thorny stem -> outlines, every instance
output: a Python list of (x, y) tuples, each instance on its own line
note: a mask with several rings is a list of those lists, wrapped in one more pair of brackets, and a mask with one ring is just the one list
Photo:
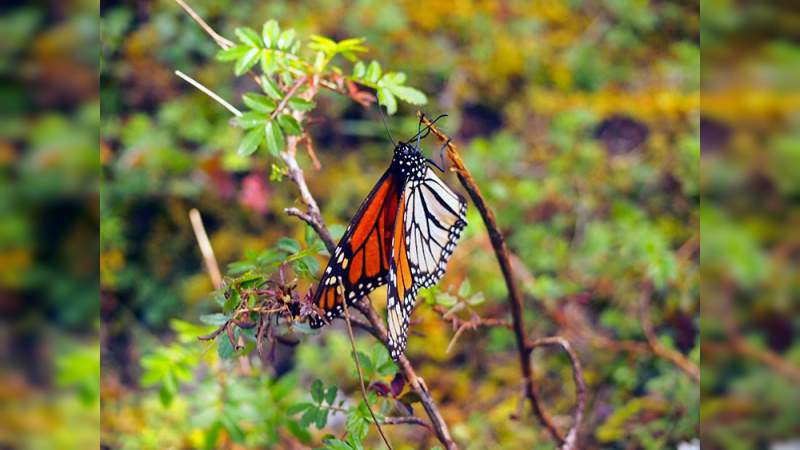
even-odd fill
[(350, 321), (348, 302), (344, 302), (344, 316), (353, 354), (359, 380), (363, 400), (373, 420), (382, 439), (389, 450), (392, 450), (392, 446), (385, 435), (380, 424), (371, 408), (366, 390), (362, 371), (358, 355), (357, 349), (355, 345), (355, 340)]
[[(574, 443), (566, 442), (563, 434), (555, 425), (541, 404), (538, 396), (530, 359), (532, 349), (527, 339), (524, 325), (522, 296), (514, 278), (508, 250), (503, 236), (499, 229), (493, 212), (487, 204), (480, 190), (470, 172), (465, 166), (452, 140), (439, 130), (422, 112), (418, 111), (417, 115), (422, 121), (441, 141), (446, 143), (448, 156), (461, 183), (467, 191), (474, 204), (480, 213), (485, 225), (509, 293), (509, 300), (512, 317), (512, 324), (519, 354), (519, 360), (526, 396), (531, 404), (533, 410), (539, 420), (563, 449), (574, 449)], [(582, 410), (580, 414), (575, 414), (574, 428), (578, 429), (582, 415)]]
[[(332, 253), (335, 248), (335, 244), (322, 218), (318, 205), (308, 189), (303, 172), (295, 158), (297, 144), (302, 137), (290, 136), (287, 139), (287, 150), (281, 153), (281, 157), (287, 165), (289, 172), (289, 177), (298, 187), (302, 201), (308, 210), (300, 215), (287, 211), (287, 213), (299, 217), (314, 228), (328, 249)], [(403, 355), (398, 362), (411, 389), (419, 396), (424, 408), (430, 419), (435, 433), (437, 437), (447, 450), (452, 450), (458, 448), (450, 435), (448, 428), (422, 379), (417, 376), (408, 360)], [(370, 304), (362, 299), (357, 309), (367, 318), (371, 326), (372, 334), (382, 342), (384, 346), (388, 346), (387, 333), (382, 321)], [(232, 42), (219, 35), (182, 0), (175, 0), (215, 41), (220, 47), (225, 48), (232, 46)], [(310, 81), (310, 87), (303, 95), (311, 99), (316, 93), (319, 85), (330, 88), (330, 84), (325, 80), (320, 80), (318, 76), (314, 76)], [(298, 113), (294, 118), (302, 120), (302, 114)]]

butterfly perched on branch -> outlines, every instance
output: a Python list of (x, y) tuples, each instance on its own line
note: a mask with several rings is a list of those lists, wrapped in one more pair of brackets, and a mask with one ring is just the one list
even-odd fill
[(409, 320), (419, 288), (432, 286), (440, 280), (462, 230), (466, 225), (466, 201), (446, 186), (429, 165), (435, 163), (422, 154), (419, 144), (421, 137), (429, 131), (429, 126), (407, 141), (396, 143), (393, 158), (389, 167), (363, 202), (331, 257), (312, 300), (323, 316), (312, 314), (309, 324), (316, 329), (342, 314), (344, 301), (350, 305), (383, 284), (388, 284), (387, 305), (389, 347), (392, 358), (396, 360), (405, 350)]

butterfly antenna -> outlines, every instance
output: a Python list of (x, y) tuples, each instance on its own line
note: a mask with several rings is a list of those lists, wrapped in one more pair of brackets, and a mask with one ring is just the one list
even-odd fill
[[(430, 125), (426, 126), (424, 131), (420, 131), (415, 135), (410, 138), (407, 142), (409, 142), (413, 140), (418, 138), (421, 135), (422, 139), (423, 138), (427, 137), (431, 130), (431, 126), (435, 124), (437, 121), (443, 118), (449, 116), (446, 114), (441, 114), (433, 120)], [(420, 124), (423, 123), (421, 119)], [(424, 118), (424, 113), (423, 116)]]
[(382, 106), (379, 99), (376, 98), (380, 115), (386, 131), (389, 138), (393, 146), (396, 144), (392, 136), (386, 121)]
[(420, 113), (420, 119), (418, 125), (417, 141), (416, 148), (418, 149), (420, 148), (421, 130), (422, 124), (425, 117), (424, 113)]

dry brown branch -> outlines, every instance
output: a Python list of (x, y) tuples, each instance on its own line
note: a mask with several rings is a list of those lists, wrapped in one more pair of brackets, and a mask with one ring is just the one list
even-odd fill
[(226, 49), (234, 46), (234, 43), (220, 35), (211, 27), (183, 0), (175, 0), (184, 10), (206, 33), (210, 35), (217, 44), (224, 49)]
[(674, 364), (690, 377), (694, 382), (700, 382), (700, 373), (699, 368), (682, 354), (665, 346), (658, 340), (650, 316), (650, 311), (649, 307), (653, 288), (651, 282), (645, 282), (642, 291), (639, 302), (639, 312), (641, 325), (649, 346), (653, 353), (660, 357), (666, 359)]
[(532, 374), (530, 359), (531, 348), (527, 348), (523, 314), (523, 299), (514, 278), (508, 250), (505, 241), (496, 221), (494, 214), (487, 204), (480, 190), (470, 172), (465, 166), (454, 142), (443, 133), (426, 117), (418, 110), (417, 115), (423, 122), (442, 142), (446, 143), (448, 157), (453, 165), (453, 169), (478, 210), (484, 222), (506, 285), (509, 292), (509, 300), (512, 317), (512, 322), (519, 355), (519, 360), (522, 376), (525, 383), (525, 395), (529, 400), (533, 410), (538, 419), (560, 445), (564, 443), (564, 437), (540, 404), (537, 394), (536, 384)]
[(193, 208), (189, 211), (189, 216), (191, 224), (207, 269), (213, 285), (215, 289), (219, 289), (222, 285), (222, 276), (218, 265), (209, 239), (204, 227), (201, 216), (198, 210)]
[(388, 425), (392, 425), (411, 424), (421, 426), (425, 428), (429, 431), (433, 431), (429, 423), (420, 418), (413, 416), (407, 416), (405, 417), (386, 417), (382, 423)]
[(576, 403), (573, 412), (573, 424), (569, 431), (568, 431), (560, 448), (562, 450), (573, 450), (577, 448), (577, 440), (579, 428), (582, 422), (586, 401), (586, 395), (587, 391), (580, 362), (575, 352), (568, 341), (562, 337), (558, 336), (549, 337), (532, 340), (527, 343), (527, 348), (531, 351), (537, 347), (548, 346), (560, 346), (568, 355), (570, 359), (572, 367), (573, 378), (576, 390)]

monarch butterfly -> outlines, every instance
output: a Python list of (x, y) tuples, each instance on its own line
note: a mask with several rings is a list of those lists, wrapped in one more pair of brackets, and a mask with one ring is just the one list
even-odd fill
[(325, 317), (312, 313), (309, 322), (312, 328), (318, 328), (342, 314), (344, 300), (349, 305), (387, 282), (388, 345), (391, 357), (396, 360), (405, 351), (409, 320), (419, 288), (432, 286), (440, 280), (457, 241), (466, 224), (466, 201), (446, 186), (427, 163), (434, 162), (424, 157), (419, 146), (422, 131), (407, 141), (396, 143), (391, 164), (361, 205), (333, 253), (323, 274), (312, 300)]

